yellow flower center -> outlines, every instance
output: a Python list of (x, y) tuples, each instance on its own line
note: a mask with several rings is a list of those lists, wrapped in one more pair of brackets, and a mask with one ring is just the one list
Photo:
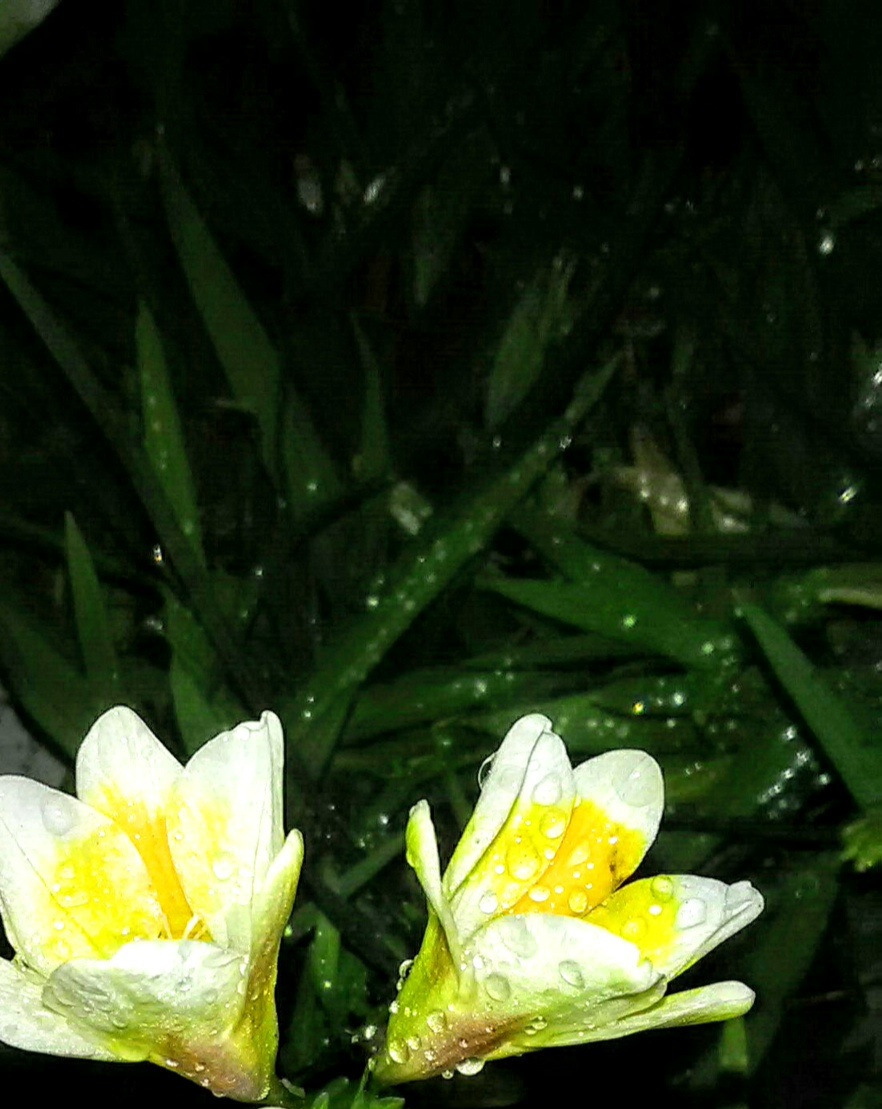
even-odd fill
[[(172, 858), (164, 813), (151, 814), (144, 804), (112, 794), (106, 789), (101, 799), (101, 810), (115, 822), (89, 830), (83, 835), (58, 838), (48, 885), (57, 915), (52, 924), (54, 934), (49, 943), (50, 953), (61, 961), (89, 954), (110, 959), (122, 945), (136, 939), (160, 939), (213, 941), (207, 925), (190, 907)], [(133, 863), (132, 846), (143, 861), (147, 877)]]
[(593, 910), (634, 871), (645, 853), (646, 841), (642, 833), (611, 820), (603, 810), (593, 802), (576, 798), (571, 810), (558, 805), (544, 805), (533, 802), (515, 807), (491, 846), (469, 877), (468, 884), (487, 886), (487, 893), (481, 898), (480, 907), (484, 912), (519, 914), (537, 912), (580, 917)]

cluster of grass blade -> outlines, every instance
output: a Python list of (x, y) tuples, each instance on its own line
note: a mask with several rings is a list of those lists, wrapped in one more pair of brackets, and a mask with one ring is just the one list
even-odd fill
[[(430, 797), (448, 849), (471, 811), (477, 766), (521, 713), (546, 712), (578, 760), (621, 745), (650, 750), (664, 766), (670, 815), (655, 851), (659, 867), (755, 879), (770, 906), (746, 945), (732, 944), (727, 971), (758, 989), (757, 1010), (727, 1030), (647, 1042), (647, 1098), (668, 1081), (698, 1104), (800, 1105), (793, 1048), (819, 1011), (840, 1037), (820, 1049), (831, 1104), (871, 1104), (881, 1076), (831, 1061), (840, 1045), (878, 1041), (878, 1028), (857, 1019), (876, 964), (823, 944), (838, 913), (860, 928), (866, 891), (840, 859), (842, 829), (859, 868), (882, 859), (882, 630), (881, 487), (882, 149), (877, 149), (882, 90), (875, 72), (882, 16), (867, 4), (860, 34), (842, 15), (772, 0), (758, 29), (742, 4), (700, 2), (668, 15), (613, 3), (432, 6), (418, 0), (381, 0), (344, 20), (297, 1), (98, 4), (90, 14), (66, 0), (44, 25), (0, 60), (0, 452), (0, 666), (6, 687), (39, 738), (71, 761), (91, 720), (112, 702), (132, 704), (183, 757), (228, 725), (272, 706), (286, 726), (289, 820), (307, 834), (307, 866), (282, 963), (283, 1073), (309, 1082), (357, 1072), (401, 961), (415, 951), (424, 912), (400, 852), (409, 805)], [(472, 1079), (472, 1098), (514, 1102), (551, 1061), (535, 1060), (504, 1088)], [(594, 1047), (615, 1067), (623, 1046)], [(335, 1084), (328, 1103), (348, 1103), (348, 1086)]]

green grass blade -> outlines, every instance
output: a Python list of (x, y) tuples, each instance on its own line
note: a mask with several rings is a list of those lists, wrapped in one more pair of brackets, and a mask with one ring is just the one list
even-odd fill
[(193, 479), (186, 451), (180, 417), (169, 377), (161, 336), (149, 308), (141, 301), (136, 326), (137, 361), (140, 380), (145, 449), (178, 520), (181, 530), (191, 543), (202, 567), (205, 563), (197, 503)]
[(169, 157), (163, 155), (160, 177), (167, 218), (175, 247), (194, 299), (236, 400), (246, 410), (254, 415), (260, 430), (263, 457), (270, 474), (276, 471), (278, 423), (277, 417), (281, 372), (279, 355), (233, 274), (203, 219), (185, 188)]
[(882, 753), (875, 751), (843, 699), (834, 691), (812, 663), (796, 645), (784, 629), (756, 604), (744, 604), (741, 610), (775, 674), (788, 693), (855, 800), (861, 807), (866, 808), (882, 801)]
[(86, 675), (97, 695), (102, 696), (109, 702), (117, 698), (120, 681), (119, 663), (110, 628), (104, 593), (97, 576), (90, 552), (72, 514), (68, 512), (65, 516), (65, 543), (68, 575), (71, 588), (77, 634)]
[(314, 739), (315, 722), (358, 687), (399, 637), (456, 576), (466, 563), (484, 549), (502, 522), (568, 442), (568, 435), (598, 400), (618, 365), (617, 357), (596, 373), (585, 375), (567, 412), (528, 449), (513, 468), (475, 495), (451, 518), (428, 529), (390, 572), (390, 586), (384, 595), (367, 598), (368, 609), (329, 650), (321, 667), (286, 712), (289, 734), (313, 773), (318, 774), (332, 753), (331, 743)]

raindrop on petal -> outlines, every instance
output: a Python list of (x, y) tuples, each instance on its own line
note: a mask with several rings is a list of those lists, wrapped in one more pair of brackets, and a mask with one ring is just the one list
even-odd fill
[(704, 901), (698, 898), (689, 898), (681, 905), (676, 915), (675, 926), (679, 929), (684, 930), (704, 923), (707, 917), (707, 907)]

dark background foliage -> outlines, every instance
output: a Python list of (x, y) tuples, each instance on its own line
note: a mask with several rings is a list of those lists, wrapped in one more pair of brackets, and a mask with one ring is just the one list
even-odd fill
[[(746, 1021), (540, 1055), (406, 1091), (413, 1104), (543, 1104), (569, 1073), (586, 1100), (614, 1081), (628, 1104), (861, 1109), (882, 1102), (878, 883), (871, 866), (882, 856), (880, 710), (882, 690), (882, 282), (882, 10), (866, 0), (475, 2), (437, 5), (411, 0), (332, 6), (285, 0), (64, 0), (0, 61), (0, 666), (6, 688), (37, 738), (70, 762), (89, 723), (112, 702), (131, 703), (182, 757), (225, 726), (272, 706), (287, 726), (289, 823), (306, 830), (307, 866), (280, 969), (281, 1073), (309, 1087), (359, 1074), (400, 963), (418, 945), (425, 909), (400, 854), (408, 806), (429, 796), (448, 853), (473, 804), (476, 768), (520, 713), (546, 711), (578, 759), (628, 744), (652, 751), (665, 768), (670, 809), (648, 866), (755, 880), (769, 904), (761, 921), (690, 975), (690, 983), (739, 976), (760, 995)], [(203, 1093), (160, 1071), (45, 1060), (0, 1048), (2, 1072), (60, 1096), (196, 1103)]]

